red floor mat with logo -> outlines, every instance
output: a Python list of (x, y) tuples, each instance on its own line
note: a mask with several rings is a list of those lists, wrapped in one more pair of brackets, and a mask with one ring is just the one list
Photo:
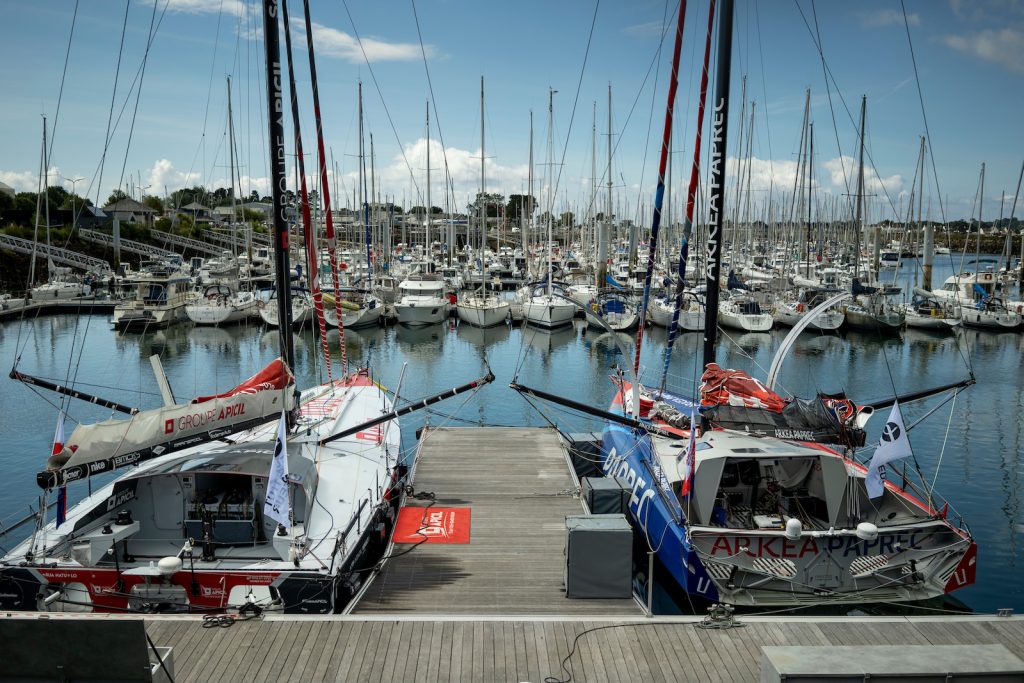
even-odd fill
[(466, 544), (470, 542), (471, 508), (405, 507), (400, 510), (393, 537), (394, 543), (435, 543)]

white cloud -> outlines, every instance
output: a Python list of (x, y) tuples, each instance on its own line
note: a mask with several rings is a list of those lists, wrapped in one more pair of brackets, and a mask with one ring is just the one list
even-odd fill
[[(883, 9), (877, 11), (860, 13), (860, 18), (862, 26), (869, 28), (875, 28), (895, 25), (904, 26), (904, 17), (901, 11), (890, 9)], [(915, 13), (907, 13), (906, 21), (912, 26), (916, 26), (920, 25), (920, 16)]]
[[(364, 59), (363, 52), (369, 62), (386, 61), (401, 61), (418, 60), (422, 57), (419, 44), (405, 43), (391, 43), (377, 38), (365, 36), (361, 37), (362, 49), (355, 37), (343, 31), (319, 24), (315, 22), (311, 22), (315, 46), (318, 54), (340, 58), (353, 63), (362, 63)], [(292, 25), (304, 36), (304, 22), (293, 18)], [(435, 48), (428, 44), (423, 47), (428, 58), (434, 56), (436, 52)]]
[[(750, 164), (750, 187), (755, 192), (765, 192), (772, 186), (774, 194), (792, 193), (797, 173), (797, 162), (793, 160), (770, 160), (754, 157)], [(848, 156), (817, 162), (812, 186), (818, 190), (838, 195), (846, 194), (847, 190), (843, 172), (844, 166), (847, 180), (850, 184), (850, 190), (854, 191), (856, 180), (854, 160)], [(895, 201), (899, 193), (903, 190), (904, 180), (901, 175), (897, 174), (881, 178), (871, 167), (865, 167), (865, 190), (867, 194), (879, 195), (883, 202), (886, 191)], [(734, 157), (728, 157), (727, 168), (729, 177), (734, 181), (739, 170), (738, 160)]]
[[(444, 207), (446, 175), (444, 165), (447, 156), (448, 174), (454, 187), (455, 210), (464, 211), (467, 203), (479, 192), (480, 166), (480, 150), (465, 150), (454, 147), (443, 148), (439, 141), (433, 139), (430, 144), (431, 178), (431, 204)], [(380, 179), (378, 185), (394, 191), (398, 188), (411, 188), (409, 165), (421, 196), (406, 195), (406, 204), (411, 205), (425, 203), (427, 146), (425, 138), (421, 138), (404, 146), (405, 160), (401, 154), (396, 154), (390, 165), (379, 171)], [(527, 176), (527, 164), (504, 166), (497, 163), (494, 159), (488, 158), (485, 163), (487, 192), (507, 195), (523, 192)], [(351, 173), (345, 175), (349, 183), (354, 182), (355, 174)], [(535, 197), (540, 192), (539, 183), (534, 188)], [(415, 195), (415, 188), (407, 190)]]
[(639, 24), (632, 25), (624, 27), (622, 30), (626, 34), (638, 37), (660, 37), (665, 30), (664, 22), (655, 20)]
[[(217, 14), (222, 12), (234, 16), (241, 16), (245, 14), (246, 8), (245, 3), (240, 0), (166, 0), (166, 11), (191, 14)], [(159, 10), (163, 8), (164, 4), (157, 0)]]
[(39, 172), (27, 171), (4, 171), (0, 170), (0, 181), (20, 192), (35, 192), (38, 190), (39, 176)]
[(948, 46), (965, 54), (987, 61), (993, 62), (1019, 73), (1024, 73), (1024, 32), (1015, 28), (1007, 27), (998, 30), (990, 29), (964, 35), (945, 35), (942, 40)]

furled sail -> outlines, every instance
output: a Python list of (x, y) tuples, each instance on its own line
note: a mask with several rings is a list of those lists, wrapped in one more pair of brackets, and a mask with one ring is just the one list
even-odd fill
[(49, 458), (46, 470), (37, 474), (37, 483), (43, 488), (49, 488), (207, 442), (272, 420), (291, 407), (294, 392), (282, 390), (293, 384), (294, 379), (284, 360), (277, 358), (255, 375), (231, 390), (221, 394), (196, 398), (189, 402), (140, 412), (127, 419), (112, 420), (90, 425), (79, 425), (65, 442), (63, 450)]

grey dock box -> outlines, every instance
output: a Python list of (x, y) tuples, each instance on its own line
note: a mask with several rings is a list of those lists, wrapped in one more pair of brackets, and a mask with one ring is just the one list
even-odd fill
[(566, 516), (567, 531), (565, 553), (566, 561), (565, 581), (567, 598), (586, 598), (627, 599), (632, 596), (632, 558), (633, 536), (632, 527), (624, 515), (617, 514)]
[(624, 478), (608, 477), (584, 477), (581, 481), (581, 494), (586, 502), (589, 511), (593, 514), (628, 514), (628, 507), (631, 494), (631, 488)]

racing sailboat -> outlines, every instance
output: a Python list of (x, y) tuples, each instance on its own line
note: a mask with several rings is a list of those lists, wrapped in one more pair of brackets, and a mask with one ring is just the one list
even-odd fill
[[(866, 439), (862, 428), (873, 410), (895, 400), (862, 407), (841, 395), (787, 400), (747, 374), (724, 370), (714, 364), (719, 282), (733, 1), (720, 0), (719, 45), (710, 182), (711, 218), (707, 243), (707, 302), (704, 344), (704, 371), (699, 402), (665, 389), (646, 390), (633, 378), (616, 377), (617, 391), (608, 412), (517, 385), (522, 392), (607, 419), (600, 446), (600, 464), (605, 475), (623, 478), (631, 491), (628, 515), (672, 580), (691, 600), (762, 606), (914, 601), (941, 595), (974, 583), (977, 547), (963, 521), (928, 490), (903, 477), (891, 476), (876, 494), (866, 484), (868, 469), (851, 455)], [(933, 394), (935, 390), (899, 398), (907, 400)], [(939, 389), (959, 391), (971, 381)], [(812, 313), (818, 313), (837, 302), (830, 299)], [(799, 332), (799, 326), (783, 344), (783, 350)]]
[[(0, 608), (7, 610), (71, 611), (206, 612), (267, 609), (292, 614), (326, 614), (341, 610), (365, 581), (386, 544), (397, 512), (405, 469), (400, 463), (399, 416), (491, 381), (492, 375), (398, 409), (366, 368), (305, 390), (297, 389), (291, 369), (294, 363), (291, 324), (279, 325), (281, 356), (247, 381), (225, 393), (176, 404), (164, 380), (165, 407), (142, 411), (12, 371), (14, 378), (128, 414), (126, 419), (79, 426), (54, 452), (36, 478), (45, 500), (51, 493), (100, 473), (124, 469), (124, 473), (51, 521), (46, 519), (47, 505), (41, 505), (32, 534), (0, 559)], [(285, 218), (284, 120), (271, 117), (270, 132), (277, 292), (289, 291), (288, 233)], [(268, 111), (283, 111), (277, 0), (264, 0)], [(274, 516), (263, 511), (275, 489), (287, 503), (288, 512)], [(271, 480), (272, 464), (278, 454), (287, 460), (286, 477)], [(289, 296), (277, 297), (279, 319), (290, 324)], [(312, 40), (306, 5), (307, 40)]]

